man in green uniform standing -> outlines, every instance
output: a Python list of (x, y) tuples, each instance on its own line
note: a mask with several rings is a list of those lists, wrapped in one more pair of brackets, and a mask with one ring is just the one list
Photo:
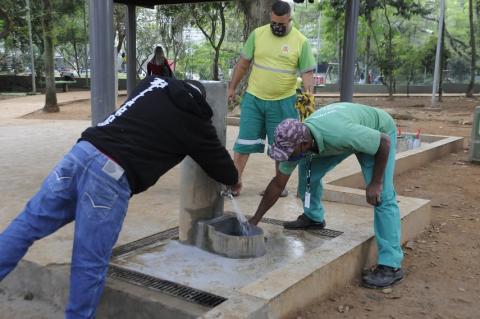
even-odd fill
[[(283, 120), (289, 118), (298, 118), (298, 114), (295, 108), (296, 94), (297, 72), (299, 71), (303, 80), (305, 92), (312, 93), (313, 71), (316, 65), (311, 49), (305, 36), (292, 26), (290, 5), (283, 1), (276, 1), (272, 6), (271, 23), (255, 29), (249, 36), (233, 74), (228, 90), (229, 101), (234, 99), (236, 87), (252, 64), (252, 69), (248, 81), (248, 86), (241, 103), (240, 131), (234, 147), (234, 161), (241, 178), (250, 153), (264, 153), (266, 134), (270, 145), (273, 141), (273, 133), (276, 126)], [(284, 190), (282, 195), (287, 196)]]
[(377, 267), (364, 275), (362, 283), (369, 288), (381, 288), (390, 286), (404, 278), (401, 266), (403, 254), (400, 244), (401, 231), (400, 226), (400, 215), (393, 182), (396, 144), (396, 126), (391, 116), (382, 110), (364, 105), (349, 103), (336, 103), (321, 108), (308, 117), (304, 123), (294, 119), (286, 119), (275, 128), (275, 141), (269, 152), (269, 156), (280, 163), (278, 172), (269, 184), (255, 214), (249, 222), (256, 225), (277, 200), (295, 167), (299, 164), (299, 193), (303, 202), (304, 212), (297, 220), (284, 223), (285, 229), (321, 229), (325, 227), (324, 208), (321, 202), (322, 192), (322, 177), (348, 156), (355, 154), (361, 166), (366, 185), (366, 201), (374, 207), (374, 226), (376, 242), (378, 250)]

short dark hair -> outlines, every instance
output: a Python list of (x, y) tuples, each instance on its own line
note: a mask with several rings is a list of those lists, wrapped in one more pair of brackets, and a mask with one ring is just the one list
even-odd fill
[(272, 11), (275, 15), (279, 16), (283, 16), (291, 13), (291, 8), (289, 4), (289, 3), (286, 2), (281, 0), (278, 0), (274, 2), (272, 6)]

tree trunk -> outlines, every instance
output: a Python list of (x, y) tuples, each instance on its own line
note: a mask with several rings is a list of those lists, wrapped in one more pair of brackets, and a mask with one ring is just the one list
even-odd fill
[(0, 39), (6, 38), (9, 33), (10, 33), (12, 26), (11, 20), (10, 19), (6, 11), (1, 8), (0, 9), (0, 18), (2, 18), (3, 22), (3, 29), (0, 30)]
[(244, 39), (246, 40), (251, 32), (256, 28), (260, 26), (264, 25), (270, 22), (270, 18), (271, 8), (273, 4), (276, 0), (238, 0), (237, 5), (238, 9), (244, 13), (245, 20), (244, 31), (243, 30)]
[[(213, 6), (208, 13), (208, 18), (210, 25), (210, 32), (209, 34), (208, 29), (203, 26), (200, 17), (197, 15), (202, 13), (200, 12), (194, 13), (195, 24), (199, 28), (214, 50), (214, 54), (212, 66), (212, 79), (218, 81), (219, 79), (218, 64), (221, 45), (222, 45), (225, 37), (226, 29), (226, 24), (224, 11), (225, 9), (225, 4), (219, 3), (213, 5)], [(218, 24), (217, 23), (218, 16), (220, 19), (220, 35), (218, 41), (216, 37)]]
[(391, 24), (390, 20), (388, 16), (387, 5), (386, 1), (384, 1), (384, 15), (386, 19), (387, 23), (387, 29), (388, 33), (386, 35), (386, 56), (388, 60), (386, 65), (386, 69), (385, 76), (389, 78), (385, 80), (389, 81), (388, 82), (389, 100), (393, 100), (394, 81), (393, 66), (393, 61), (392, 63), (393, 55), (393, 42), (392, 44), (393, 37), (393, 33)]
[(45, 74), (46, 94), (45, 105), (43, 108), (43, 112), (59, 112), (59, 108), (57, 104), (56, 90), (55, 88), (54, 65), (54, 61), (53, 34), (53, 28), (52, 5), (51, 0), (43, 0), (43, 9), (42, 22), (44, 41), (44, 54)]
[(117, 55), (122, 49), (122, 48), (126, 35), (126, 6), (117, 4), (114, 7), (114, 20), (115, 30), (117, 34), (118, 38), (118, 42), (116, 48)]
[(370, 34), (368, 34), (366, 39), (365, 52), (365, 63), (364, 67), (365, 83), (367, 84), (371, 84), (371, 82), (368, 75), (368, 71), (370, 59), (370, 44), (371, 38)]
[(371, 39), (372, 21), (371, 14), (369, 14), (367, 18), (368, 27), (367, 30), (367, 35), (365, 47), (365, 67), (364, 71), (365, 77), (365, 83), (370, 84), (371, 84), (372, 80), (368, 75), (369, 73), (368, 66), (369, 68), (370, 58)]
[(223, 43), (225, 37), (226, 29), (225, 13), (224, 12), (225, 7), (221, 4), (220, 4), (218, 9), (219, 9), (220, 18), (221, 22), (221, 31), (219, 40), (215, 48), (214, 47), (215, 54), (214, 59), (213, 70), (214, 80), (219, 81), (219, 61), (220, 49)]
[(73, 42), (73, 46), (75, 62), (75, 69), (77, 70), (79, 77), (81, 77), (80, 66), (79, 51), (77, 47), (76, 37), (75, 39), (74, 37)]
[(469, 16), (470, 38), (471, 54), (470, 77), (470, 81), (467, 88), (466, 95), (468, 97), (473, 97), (474, 91), (475, 81), (475, 77), (476, 69), (475, 71), (476, 61), (476, 52), (475, 37), (474, 33), (475, 31), (475, 27), (473, 19), (473, 1), (469, 0)]

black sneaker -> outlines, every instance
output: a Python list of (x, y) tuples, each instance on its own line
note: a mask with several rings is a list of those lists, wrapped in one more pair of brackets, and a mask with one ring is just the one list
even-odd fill
[(300, 230), (313, 229), (321, 229), (325, 228), (326, 224), (325, 221), (319, 222), (314, 221), (308, 217), (304, 214), (302, 214), (294, 221), (284, 222), (283, 226), (284, 226), (285, 229)]
[(404, 271), (400, 268), (395, 268), (383, 265), (377, 265), (373, 270), (368, 271), (363, 275), (362, 282), (362, 286), (367, 288), (378, 289), (389, 287), (402, 280), (404, 276)]

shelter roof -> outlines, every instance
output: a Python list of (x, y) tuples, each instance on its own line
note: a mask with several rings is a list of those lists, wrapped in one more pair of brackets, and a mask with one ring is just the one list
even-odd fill
[[(224, 0), (171, 0), (112, 0), (116, 3), (119, 3), (128, 5), (132, 5), (152, 8), (156, 5), (163, 5), (182, 4), (186, 4), (190, 3), (192, 4), (202, 2), (215, 2), (226, 1)], [(229, 1), (231, 0), (226, 0)]]

